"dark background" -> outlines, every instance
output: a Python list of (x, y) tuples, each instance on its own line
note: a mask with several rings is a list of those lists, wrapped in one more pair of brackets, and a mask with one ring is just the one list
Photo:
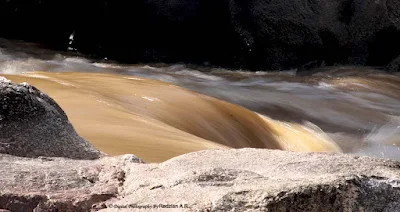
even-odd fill
[[(68, 0), (1, 0), (0, 5), (0, 37), (40, 43), (49, 48), (60, 50), (67, 50), (69, 43), (69, 36), (74, 32), (74, 41), (71, 47), (88, 56), (99, 58), (106, 58), (125, 63), (188, 63), (254, 70), (270, 70), (296, 68), (306, 69), (326, 65), (353, 65), (386, 66), (400, 55), (400, 4), (398, 0), (377, 1), (373, 0), (136, 0), (128, 1), (118, 0), (88, 1)], [(396, 71), (398, 67), (392, 65), (391, 71)]]

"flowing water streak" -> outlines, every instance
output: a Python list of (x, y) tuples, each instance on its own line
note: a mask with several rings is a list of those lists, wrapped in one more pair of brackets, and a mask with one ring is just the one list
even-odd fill
[[(208, 148), (222, 148), (250, 146), (285, 149), (299, 151), (342, 151), (357, 154), (400, 159), (400, 94), (400, 76), (393, 74), (386, 74), (368, 67), (334, 67), (305, 75), (297, 75), (295, 71), (275, 72), (256, 72), (234, 71), (177, 65), (150, 64), (144, 65), (126, 65), (94, 61), (74, 56), (66, 56), (24, 44), (24, 48), (13, 48), (0, 49), (0, 73), (7, 74), (7, 78), (20, 82), (26, 81), (43, 90), (56, 100), (66, 112), (78, 132), (101, 149), (111, 154), (134, 153), (150, 161), (159, 161), (187, 152)], [(206, 95), (191, 92), (183, 88), (199, 92)], [(32, 71), (47, 71), (34, 73)]]
[(340, 148), (328, 138), (318, 137), (316, 132), (308, 130), (303, 126), (289, 123), (282, 123), (257, 114), (242, 107), (184, 89), (174, 85), (142, 78), (131, 78), (115, 75), (104, 74), (31, 72), (21, 75), (4, 75), (9, 79), (15, 82), (29, 82), (45, 92), (57, 101), (66, 112), (77, 131), (101, 150), (111, 154), (134, 153), (148, 161), (161, 161), (180, 154), (210, 148), (235, 148), (250, 147), (280, 149), (296, 151), (332, 151), (341, 152)]

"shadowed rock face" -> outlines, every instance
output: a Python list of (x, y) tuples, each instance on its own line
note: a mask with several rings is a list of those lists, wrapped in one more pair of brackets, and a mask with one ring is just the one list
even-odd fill
[(388, 71), (393, 72), (400, 72), (400, 56), (390, 62), (389, 64), (386, 68)]
[[(126, 62), (185, 62), (201, 64), (206, 63), (236, 68), (246, 68), (254, 70), (298, 68), (310, 63), (331, 65), (338, 64), (348, 64), (384, 66), (400, 54), (400, 12), (400, 3), (396, 0), (317, 0), (313, 1), (299, 0), (201, 0), (167, 1), (163, 0), (113, 1), (89, 1), (65, 0), (56, 2), (48, 0), (10, 0), (0, 2), (0, 18), (7, 20), (2, 26), (1, 36), (9, 38), (24, 39), (49, 45), (55, 48), (66, 50), (69, 44), (68, 38), (73, 34), (70, 46), (90, 55)], [(57, 20), (54, 25), (48, 17), (52, 17)], [(37, 30), (29, 29), (33, 25)]]
[(395, 212), (400, 210), (400, 162), (366, 157), (356, 157), (335, 153), (299, 153), (274, 150), (247, 149), (237, 150), (207, 150), (186, 154), (158, 164), (145, 164), (134, 155), (125, 155), (117, 157), (106, 157), (92, 161), (86, 160), (74, 161), (64, 158), (51, 158), (31, 159), (4, 155), (0, 155), (0, 208), (16, 211), (89, 211), (92, 207), (94, 211), (131, 211), (140, 210), (136, 207), (149, 207), (154, 211), (176, 210), (183, 211), (310, 211), (376, 211)]
[(4, 78), (0, 78), (0, 153), (26, 157), (36, 157), (40, 156), (59, 157), (64, 157), (78, 159), (98, 159), (102, 154), (90, 144), (76, 133), (63, 110), (57, 104), (57, 103), (48, 96), (27, 83), (15, 84), (8, 81)]

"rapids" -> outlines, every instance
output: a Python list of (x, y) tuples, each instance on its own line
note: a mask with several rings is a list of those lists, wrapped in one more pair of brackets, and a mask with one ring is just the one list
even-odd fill
[(50, 51), (33, 44), (0, 40), (0, 75), (15, 82), (28, 82), (49, 95), (63, 108), (77, 132), (99, 149), (111, 155), (130, 153), (134, 154), (149, 162), (159, 162), (184, 153), (211, 148), (240, 148), (247, 147), (279, 149), (293, 151), (328, 151), (388, 158), (400, 160), (400, 75), (385, 73), (373, 67), (329, 67), (307, 73), (299, 73), (295, 70), (276, 72), (249, 72), (242, 70), (229, 70), (214, 68), (198, 67), (181, 64), (168, 65), (164, 64), (120, 64), (110, 61), (93, 60), (77, 55), (69, 55)]

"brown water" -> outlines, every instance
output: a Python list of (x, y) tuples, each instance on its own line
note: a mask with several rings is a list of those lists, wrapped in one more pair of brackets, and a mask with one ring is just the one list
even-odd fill
[(248, 147), (280, 149), (294, 151), (331, 151), (362, 155), (400, 159), (400, 75), (384, 73), (369, 67), (331, 67), (306, 75), (297, 75), (295, 70), (280, 72), (250, 72), (235, 70), (197, 68), (180, 65), (149, 64), (145, 65), (126, 65), (92, 61), (81, 57), (69, 56), (45, 50), (30, 44), (10, 42), (0, 39), (0, 75), (16, 82), (27, 82), (37, 87), (55, 99), (65, 111), (78, 133), (104, 152), (113, 155), (128, 153), (135, 154), (150, 162), (162, 161), (177, 155), (208, 148), (237, 148)]

